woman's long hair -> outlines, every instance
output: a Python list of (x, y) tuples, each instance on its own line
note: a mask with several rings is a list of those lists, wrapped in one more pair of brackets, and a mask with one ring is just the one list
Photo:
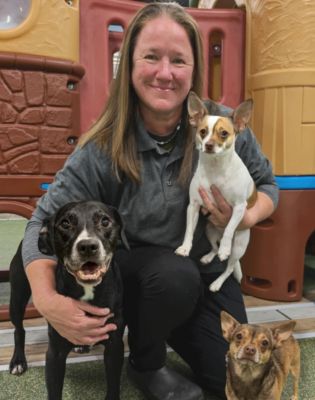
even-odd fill
[[(150, 3), (139, 10), (126, 30), (120, 53), (120, 60), (116, 77), (112, 82), (109, 97), (103, 112), (98, 120), (80, 140), (79, 146), (83, 146), (89, 141), (93, 140), (106, 152), (110, 155), (115, 176), (121, 181), (122, 174), (139, 183), (140, 179), (140, 164), (138, 159), (135, 136), (135, 117), (137, 113), (138, 100), (132, 85), (131, 79), (133, 54), (138, 35), (147, 22), (165, 14), (184, 28), (188, 35), (194, 57), (194, 66), (192, 90), (200, 96), (202, 91), (203, 79), (203, 56), (201, 36), (196, 21), (178, 4), (173, 2)], [(187, 183), (191, 175), (192, 159), (194, 144), (193, 133), (186, 118), (185, 125), (186, 136), (185, 151), (178, 178), (181, 183)]]

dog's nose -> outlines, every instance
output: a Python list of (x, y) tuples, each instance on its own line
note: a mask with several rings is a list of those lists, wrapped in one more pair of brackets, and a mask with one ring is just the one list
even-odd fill
[(90, 240), (88, 240), (84, 239), (86, 240), (81, 240), (77, 245), (77, 249), (80, 255), (85, 256), (91, 256), (97, 254), (97, 253), (99, 249), (99, 243), (95, 240), (88, 239)]
[(214, 148), (214, 144), (210, 142), (208, 142), (205, 144), (205, 148), (207, 152), (212, 152)]
[(251, 356), (255, 355), (256, 351), (256, 348), (253, 346), (252, 346), (248, 345), (250, 346), (246, 346), (245, 351), (246, 354)]

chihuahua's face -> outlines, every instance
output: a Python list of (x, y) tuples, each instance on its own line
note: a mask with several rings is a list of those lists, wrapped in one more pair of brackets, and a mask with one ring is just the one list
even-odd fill
[(266, 364), (270, 358), (272, 350), (274, 346), (273, 338), (270, 330), (265, 329), (255, 325), (240, 325), (233, 333), (230, 343), (230, 356), (234, 359), (242, 363), (252, 362), (258, 364)]
[(241, 324), (230, 315), (223, 310), (221, 313), (221, 324), (223, 336), (230, 343), (229, 352), (230, 357), (241, 364), (246, 363), (264, 364), (268, 362), (274, 349), (281, 346), (283, 342), (291, 336), (296, 323), (295, 321), (289, 321), (275, 327), (271, 328), (258, 325), (245, 324)]
[(233, 145), (235, 138), (235, 133), (233, 125), (231, 121), (227, 118), (215, 116), (205, 116), (196, 127), (196, 146), (198, 150), (205, 153), (216, 154), (220, 153), (228, 149)]
[(188, 99), (188, 111), (190, 124), (196, 128), (196, 146), (199, 151), (211, 154), (219, 154), (224, 152), (232, 147), (235, 141), (236, 134), (240, 131), (245, 128), (250, 118), (253, 104), (252, 100), (248, 100), (238, 106), (230, 117), (215, 116), (209, 115), (207, 110), (200, 98), (193, 92), (190, 92)]

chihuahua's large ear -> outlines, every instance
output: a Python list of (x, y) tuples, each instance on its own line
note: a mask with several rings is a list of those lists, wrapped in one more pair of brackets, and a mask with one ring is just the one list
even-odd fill
[(253, 106), (253, 101), (252, 99), (248, 99), (239, 105), (234, 111), (232, 115), (233, 124), (236, 131), (237, 132), (239, 132), (246, 128), (247, 124), (248, 124), (252, 114)]
[(276, 326), (271, 329), (275, 345), (275, 347), (279, 347), (282, 345), (283, 341), (287, 340), (292, 334), (296, 324), (296, 321), (292, 320), (287, 322), (286, 322)]
[(237, 320), (233, 318), (230, 314), (224, 311), (221, 311), (221, 325), (223, 336), (229, 343), (232, 339), (233, 333), (235, 330), (240, 324)]
[(55, 252), (53, 242), (53, 229), (54, 219), (55, 218), (52, 217), (44, 219), (42, 226), (39, 232), (38, 247), (40, 251), (44, 254), (49, 255), (53, 255)]
[(195, 92), (191, 91), (190, 92), (188, 96), (188, 107), (189, 121), (192, 126), (196, 127), (207, 114), (208, 114), (207, 109), (200, 98), (199, 98)]

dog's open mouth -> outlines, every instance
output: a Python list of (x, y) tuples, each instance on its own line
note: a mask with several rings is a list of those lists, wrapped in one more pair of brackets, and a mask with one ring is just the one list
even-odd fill
[(90, 284), (101, 280), (104, 274), (107, 272), (108, 268), (108, 264), (99, 265), (93, 262), (89, 261), (88, 261), (81, 266), (79, 270), (73, 272), (77, 280), (87, 284), (90, 283)]

